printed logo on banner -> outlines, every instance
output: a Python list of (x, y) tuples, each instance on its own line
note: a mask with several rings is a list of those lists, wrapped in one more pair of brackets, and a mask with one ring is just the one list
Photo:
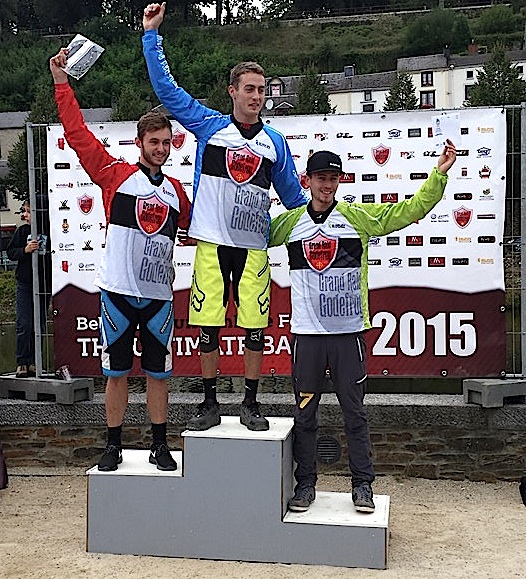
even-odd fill
[(408, 258), (408, 266), (411, 267), (421, 267), (422, 263), (422, 258), (418, 257), (414, 258), (415, 257), (411, 258)]
[(446, 237), (430, 237), (430, 244), (446, 244)]
[(494, 133), (494, 127), (478, 127), (477, 130), (480, 133), (486, 134), (490, 134)]
[(381, 259), (368, 259), (368, 265), (371, 266), (380, 266), (382, 262), (381, 263)]
[(363, 160), (364, 158), (364, 156), (362, 155), (353, 155), (352, 153), (348, 153), (347, 156), (348, 160)]
[(70, 227), (68, 222), (67, 219), (63, 219), (62, 224), (62, 232), (66, 234), (69, 232)]
[(61, 267), (62, 271), (66, 272), (67, 274), (69, 271), (69, 263), (67, 260), (63, 260), (61, 263)]
[(100, 140), (104, 147), (108, 148), (111, 146), (109, 142), (109, 137), (101, 137)]
[(65, 140), (63, 137), (59, 137), (57, 140), (57, 145), (60, 150), (64, 150), (65, 146)]
[(362, 137), (365, 138), (379, 138), (380, 136), (380, 131), (365, 131), (362, 133)]
[(479, 171), (479, 177), (483, 179), (486, 179), (490, 177), (491, 173), (491, 169), (486, 165), (484, 165)]
[(465, 135), (469, 134), (469, 128), (467, 127), (461, 127), (460, 132), (461, 135)]
[(440, 154), (436, 151), (433, 150), (429, 151), (424, 151), (423, 154), (424, 157), (438, 157), (439, 155)]
[(373, 247), (377, 247), (381, 245), (381, 238), (379, 237), (371, 237), (368, 242), (368, 245)]
[(445, 267), (446, 263), (446, 258), (443, 256), (437, 256), (431, 257), (432, 256), (428, 257), (428, 267)]
[(456, 236), (454, 239), (455, 242), (460, 243), (470, 243), (472, 242), (472, 238), (469, 236)]
[(461, 258), (452, 258), (452, 264), (453, 266), (458, 265), (465, 266), (469, 265), (469, 258), (465, 257)]
[(350, 204), (354, 203), (356, 199), (356, 196), (352, 195), (345, 195), (343, 198), (343, 200)]
[(445, 223), (449, 222), (449, 216), (446, 214), (439, 214), (441, 215), (434, 214), (430, 214), (431, 222), (434, 222)]
[(336, 134), (336, 138), (353, 138), (353, 135), (347, 132), (340, 132)]
[(107, 227), (106, 223), (102, 222), (99, 222), (99, 231), (101, 230), (105, 230)]
[(77, 198), (78, 207), (83, 214), (86, 215), (90, 214), (93, 208), (94, 201), (94, 197), (87, 194), (83, 194), (83, 195)]
[(391, 147), (386, 147), (382, 144), (379, 144), (378, 146), (371, 149), (374, 161), (379, 165), (382, 166), (386, 164), (389, 161), (391, 153)]
[(90, 229), (94, 225), (91, 223), (84, 222), (79, 225), (79, 229), (85, 232), (86, 231)]
[(409, 128), (408, 131), (408, 137), (411, 138), (417, 137), (421, 137), (421, 129), (419, 128)]
[(378, 180), (377, 174), (362, 174), (362, 181), (368, 181), (366, 182), (377, 181), (377, 178)]
[(486, 201), (490, 200), (492, 201), (494, 200), (494, 196), (491, 193), (491, 189), (489, 188), (485, 188), (487, 189), (483, 189), (482, 194), (479, 198), (479, 200)]
[(70, 163), (56, 163), (55, 162), (54, 167), (56, 170), (63, 170), (70, 169), (71, 166)]
[(466, 193), (455, 193), (454, 196), (454, 200), (471, 200), (472, 198), (472, 193), (464, 192)]
[(59, 251), (74, 251), (75, 249), (75, 244), (73, 243), (64, 243), (60, 242), (58, 248), (59, 246)]
[(389, 259), (389, 268), (398, 268), (402, 267), (402, 259), (398, 257), (393, 257)]
[(423, 246), (423, 236), (417, 236), (414, 235), (410, 236), (406, 236), (406, 246)]
[(84, 246), (82, 248), (83, 251), (92, 251), (93, 249), (92, 245), (91, 247), (92, 242), (91, 240), (87, 240), (84, 242)]
[(340, 175), (339, 182), (342, 183), (355, 183), (355, 174), (353, 173), (343, 173)]
[(255, 176), (261, 165), (263, 157), (253, 152), (248, 146), (245, 145), (237, 148), (228, 148), (226, 151), (226, 161), (227, 171), (231, 179), (238, 184), (246, 184)]
[(190, 160), (190, 155), (183, 155), (182, 160), (180, 164), (182, 166), (191, 166), (192, 164), (192, 162)]
[(403, 178), (401, 173), (386, 173), (385, 176), (387, 179), (392, 180), (402, 180), (402, 178)]
[(453, 217), (455, 222), (460, 228), (464, 228), (468, 226), (472, 219), (473, 214), (473, 210), (462, 206), (459, 208), (453, 210)]
[(496, 237), (492, 235), (482, 235), (477, 238), (478, 243), (482, 243), (486, 244), (491, 243), (495, 243), (496, 241)]
[(495, 261), (493, 258), (479, 258), (477, 259), (478, 263), (479, 263), (483, 265), (493, 265)]
[(381, 196), (381, 203), (397, 203), (398, 201), (398, 193), (382, 193)]
[(336, 257), (338, 244), (337, 239), (325, 235), (319, 231), (316, 235), (302, 242), (304, 255), (310, 267), (317, 272), (322, 272), (329, 268)]
[(386, 238), (386, 242), (387, 246), (396, 246), (400, 245), (400, 238), (398, 237), (393, 237), (389, 236)]
[(400, 153), (400, 157), (408, 160), (411, 159), (415, 158), (415, 152), (413, 151), (401, 151)]
[(457, 152), (457, 156), (465, 157), (469, 156), (469, 150), (467, 149), (458, 149)]
[(147, 235), (153, 235), (161, 230), (168, 218), (169, 212), (169, 206), (164, 202), (153, 192), (151, 195), (145, 198), (138, 198), (136, 202), (136, 216), (140, 229)]
[(489, 213), (485, 214), (477, 214), (477, 219), (484, 220), (495, 220), (496, 218), (496, 214), (492, 213)]
[(67, 182), (69, 183), (56, 183), (55, 188), (58, 189), (69, 189), (74, 187), (74, 184), (71, 182)]
[(182, 131), (177, 128), (173, 131), (171, 142), (174, 149), (178, 150), (182, 149), (186, 141), (186, 132)]
[(428, 173), (424, 172), (418, 173), (414, 172), (416, 173), (410, 173), (410, 179), (413, 180), (424, 180), (428, 178)]
[(307, 135), (287, 135), (286, 138), (288, 140), (302, 140), (307, 139)]
[(70, 209), (70, 207), (68, 205), (68, 200), (66, 199), (67, 200), (62, 200), (60, 201), (60, 205), (58, 209), (60, 211), (69, 211)]
[(133, 139), (123, 139), (125, 140), (120, 140), (119, 139), (118, 144), (124, 146), (129, 145), (133, 145), (135, 144), (135, 140)]
[(317, 140), (323, 141), (328, 139), (328, 133), (315, 133), (313, 137)]
[(390, 129), (392, 130), (388, 130), (388, 138), (391, 139), (396, 139), (401, 138), (401, 133), (403, 132), (399, 129)]
[(434, 136), (433, 132), (433, 128), (432, 127), (428, 127), (427, 130), (427, 136), (428, 138), (432, 138)]
[(374, 203), (375, 201), (375, 195), (373, 194), (366, 194), (362, 195), (362, 202), (365, 203)]

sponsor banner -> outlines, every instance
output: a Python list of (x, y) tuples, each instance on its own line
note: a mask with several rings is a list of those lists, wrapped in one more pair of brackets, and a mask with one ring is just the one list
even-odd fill
[[(505, 336), (503, 306), (504, 280), (501, 243), (504, 223), (506, 126), (502, 115), (498, 109), (469, 109), (457, 111), (461, 129), (456, 144), (461, 154), (449, 174), (444, 197), (425, 218), (384, 238), (371, 239), (368, 250), (372, 329), (367, 335), (370, 374), (474, 376), (500, 375), (505, 366)], [(61, 125), (53, 125), (48, 132), (48, 166), (55, 316), (55, 346), (56, 366), (68, 364), (75, 375), (100, 375), (98, 335), (98, 294), (93, 282), (105, 245), (106, 222), (100, 189), (92, 183), (65, 140)], [(337, 198), (350, 203), (399, 202), (412, 196), (431, 172), (441, 151), (435, 150), (432, 127), (433, 110), (375, 114), (269, 118), (265, 121), (285, 135), (299, 174), (304, 174), (308, 157), (317, 150), (333, 150), (343, 158), (343, 172)], [(290, 374), (289, 295), (288, 259), (284, 247), (269, 250), (273, 284), (271, 311), (272, 324), (267, 333), (263, 372)], [(194, 255), (193, 247), (176, 246), (174, 260), (176, 275), (174, 286), (176, 326), (174, 345), (174, 374), (179, 375), (200, 374), (197, 329), (187, 327), (187, 307)], [(172, 151), (163, 171), (181, 180), (191, 199), (196, 141), (193, 135), (173, 122)], [(136, 123), (106, 123), (88, 127), (113, 156), (137, 162)], [(221, 343), (221, 373), (242, 375), (244, 332), (235, 328), (235, 310), (231, 307)], [(230, 176), (239, 185), (251, 179), (260, 161), (248, 148), (232, 151), (227, 163)], [(136, 207), (146, 234), (154, 231), (164, 219), (160, 208), (147, 206)], [(325, 249), (323, 240), (317, 240), (324, 251), (308, 255), (313, 268), (322, 271), (331, 260), (332, 248)], [(271, 191), (271, 216), (285, 210), (275, 192)], [(141, 372), (137, 362), (133, 373)]]

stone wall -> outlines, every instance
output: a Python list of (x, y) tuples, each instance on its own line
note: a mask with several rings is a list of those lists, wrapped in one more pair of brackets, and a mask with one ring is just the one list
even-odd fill
[[(366, 398), (375, 467), (377, 474), (479, 481), (516, 480), (524, 475), (526, 451), (526, 405), (506, 405), (502, 408), (490, 409), (464, 403), (461, 395), (406, 395), (368, 394)], [(105, 445), (105, 419), (103, 394), (97, 393), (92, 401), (63, 405), (52, 402), (30, 402), (0, 398), (0, 438), (9, 467), (49, 467), (78, 467), (89, 468), (95, 464)], [(345, 439), (341, 414), (335, 395), (324, 393), (319, 413), (320, 435), (327, 434), (338, 440), (342, 448), (341, 457), (334, 464), (320, 464), (320, 473), (348, 474)], [(148, 449), (151, 438), (144, 394), (131, 394), (123, 432), (123, 446)], [(182, 430), (202, 395), (192, 394), (170, 394), (169, 411), (169, 443), (173, 449), (183, 449)], [(259, 398), (266, 416), (292, 416), (294, 398), (289, 394), (262, 394)], [(220, 394), (219, 398), (222, 415), (237, 415), (241, 396), (237, 394)]]

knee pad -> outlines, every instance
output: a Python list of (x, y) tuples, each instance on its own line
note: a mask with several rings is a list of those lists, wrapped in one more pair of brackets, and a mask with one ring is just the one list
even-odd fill
[(200, 327), (200, 336), (199, 347), (200, 351), (204, 353), (208, 353), (217, 350), (219, 347), (219, 342), (218, 337), (219, 331), (219, 327)]
[(264, 333), (264, 329), (246, 329), (245, 348), (249, 350), (258, 352), (263, 350), (265, 344)]

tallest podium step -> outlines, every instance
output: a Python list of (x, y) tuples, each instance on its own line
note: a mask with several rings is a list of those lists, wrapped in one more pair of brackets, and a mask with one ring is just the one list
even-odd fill
[(184, 452), (173, 452), (179, 468), (173, 472), (161, 472), (148, 462), (148, 450), (123, 450), (123, 462), (115, 473), (99, 472), (96, 466), (88, 471), (87, 550), (92, 552), (266, 562), (330, 565), (348, 567), (386, 568), (387, 563), (388, 539), (389, 496), (375, 495), (376, 511), (372, 514), (357, 513), (354, 509), (350, 493), (318, 492), (316, 500), (306, 513), (287, 512), (287, 504), (293, 493), (292, 418), (269, 418), (270, 428), (267, 432), (251, 432), (240, 424), (238, 417), (222, 417), (222, 424), (204, 432), (184, 431)]

